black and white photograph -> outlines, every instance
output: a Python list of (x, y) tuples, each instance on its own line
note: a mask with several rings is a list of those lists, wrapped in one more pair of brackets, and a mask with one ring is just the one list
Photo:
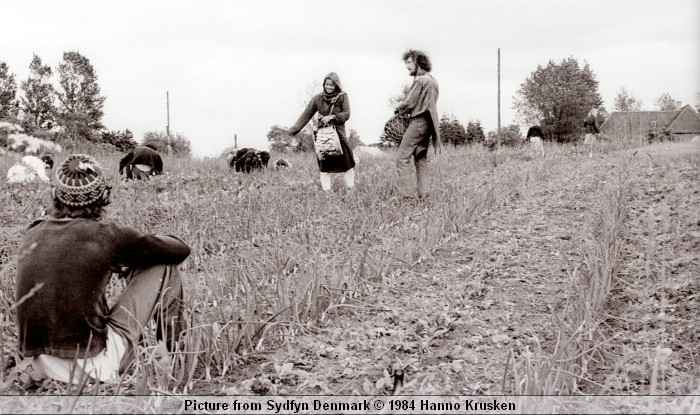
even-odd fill
[(449, 413), (700, 413), (700, 2), (693, 0), (435, 0), (330, 0), (92, 1), (8, 0), (0, 10), (0, 413)]

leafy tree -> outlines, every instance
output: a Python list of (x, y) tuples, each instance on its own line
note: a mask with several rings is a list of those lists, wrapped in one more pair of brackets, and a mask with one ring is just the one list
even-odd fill
[(642, 106), (642, 102), (633, 96), (631, 94), (625, 87), (621, 87), (614, 99), (614, 110), (619, 111), (640, 111)]
[(49, 65), (43, 65), (40, 57), (35, 54), (29, 67), (30, 74), (26, 81), (22, 82), (20, 87), (23, 92), (24, 96), (20, 98), (21, 105), (20, 105), (23, 116), (23, 125), (27, 130), (44, 129), (51, 129), (53, 125), (56, 110), (54, 105), (55, 95), (55, 91), (51, 82), (52, 70)]
[(5, 119), (9, 119), (14, 120), (18, 114), (18, 103), (16, 99), (16, 92), (17, 88), (14, 74), (9, 73), (9, 66), (4, 62), (0, 61), (0, 120)]
[[(308, 104), (315, 95), (322, 91), (322, 86), (321, 82), (316, 79), (307, 85), (304, 92), (300, 100), (300, 106), (302, 110), (305, 109)], [(315, 124), (316, 120), (313, 116), (301, 130), (305, 134), (313, 136), (314, 122)], [(305, 145), (301, 145), (301, 139), (298, 143), (301, 149)], [(297, 149), (293, 151), (304, 151)]]
[(323, 86), (318, 79), (315, 79), (307, 85), (303, 93), (299, 98), (299, 103), (302, 108), (305, 108), (313, 97), (317, 94), (323, 91)]
[(388, 137), (383, 133), (382, 133), (379, 138), (378, 143), (378, 147), (382, 148), (386, 148), (397, 147), (400, 143), (400, 139), (398, 140), (392, 140), (394, 139)]
[(127, 152), (131, 150), (137, 146), (137, 144), (133, 137), (133, 133), (128, 129), (121, 131), (104, 131), (102, 134), (102, 142), (109, 144), (115, 147), (120, 151)]
[(101, 134), (89, 127), (90, 118), (87, 114), (80, 112), (69, 112), (58, 115), (57, 122), (61, 128), (61, 133), (59, 138), (63, 141), (69, 141), (79, 139), (94, 142), (99, 142), (101, 138)]
[(159, 153), (168, 154), (168, 147), (169, 144), (173, 155), (182, 156), (189, 156), (191, 153), (191, 144), (188, 138), (181, 133), (171, 134), (169, 138), (167, 134), (163, 131), (149, 131), (144, 134), (142, 144), (145, 145), (150, 144), (154, 146)]
[(598, 92), (598, 82), (587, 62), (582, 69), (576, 59), (569, 57), (558, 64), (551, 60), (545, 67), (539, 66), (521, 85), (516, 94), (514, 107), (518, 116), (528, 124), (538, 120), (546, 138), (561, 142), (572, 141), (581, 138), (583, 121), (591, 107), (597, 107), (601, 116), (605, 115), (602, 98)]
[(294, 138), (290, 135), (286, 129), (277, 125), (273, 125), (267, 134), (267, 138), (270, 143), (270, 149), (277, 152), (286, 153), (290, 151), (295, 151), (295, 145), (293, 144)]
[(696, 102), (695, 107), (696, 105), (696, 110), (700, 112), (700, 91), (696, 91)]
[(455, 116), (447, 116), (447, 114), (443, 114), (439, 124), (441, 138), (444, 143), (453, 144), (454, 146), (467, 144), (468, 139), (467, 134), (464, 127)]
[(351, 149), (353, 149), (358, 146), (364, 146), (364, 144), (360, 138), (359, 133), (354, 129), (349, 129), (349, 131), (347, 137), (348, 143)]
[(671, 97), (670, 93), (663, 93), (655, 102), (657, 109), (661, 111), (672, 111), (679, 110), (682, 104), (681, 101), (677, 101)]
[(76, 52), (64, 52), (62, 63), (58, 65), (59, 83), (60, 88), (57, 95), (60, 103), (58, 110), (60, 124), (64, 126), (73, 137), (78, 137), (94, 141), (97, 136), (93, 134), (88, 134), (105, 128), (101, 122), (105, 97), (100, 95), (100, 88), (97, 82), (97, 76), (93, 67), (87, 58)]
[(476, 143), (482, 142), (486, 139), (483, 128), (480, 123), (480, 120), (476, 120), (475, 122), (470, 120), (467, 125), (466, 130), (467, 142), (471, 144)]
[[(521, 133), (519, 124), (511, 124), (511, 125), (501, 128), (501, 145), (506, 146), (514, 146), (518, 145), (524, 141), (524, 137)], [(488, 140), (496, 142), (497, 140), (497, 131), (489, 131), (487, 134)]]
[(314, 138), (312, 133), (302, 130), (293, 139), (293, 151), (298, 152), (313, 152), (315, 148), (314, 145)]
[(404, 85), (400, 94), (393, 96), (390, 97), (388, 101), (388, 105), (392, 108), (394, 108), (408, 96), (408, 94), (411, 85), (406, 84), (408, 85)]
[(303, 152), (314, 151), (313, 135), (303, 130), (301, 131), (294, 137), (290, 135), (287, 129), (278, 125), (274, 125), (267, 134), (267, 138), (270, 143), (270, 148), (271, 150), (283, 153), (292, 152)]

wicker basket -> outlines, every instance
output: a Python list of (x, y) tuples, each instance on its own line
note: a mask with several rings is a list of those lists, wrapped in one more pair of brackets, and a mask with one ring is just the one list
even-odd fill
[(410, 122), (409, 117), (405, 114), (400, 114), (400, 113), (392, 116), (386, 123), (384, 127), (384, 135), (391, 140), (396, 142), (400, 142)]

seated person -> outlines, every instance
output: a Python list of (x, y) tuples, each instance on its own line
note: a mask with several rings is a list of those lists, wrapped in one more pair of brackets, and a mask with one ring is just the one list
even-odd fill
[[(183, 314), (183, 296), (182, 279), (177, 267), (190, 253), (190, 247), (177, 237), (144, 233), (132, 228), (101, 220), (110, 199), (110, 189), (105, 180), (101, 166), (93, 157), (83, 154), (73, 154), (57, 167), (52, 195), (53, 202), (51, 217), (35, 221), (26, 230), (18, 257), (16, 279), (16, 310), (20, 355), (32, 359), (31, 366), (41, 376), (65, 382), (72, 378), (75, 384), (87, 376), (102, 381), (114, 381), (128, 368), (136, 354), (137, 346), (149, 321), (155, 318), (158, 327), (156, 337), (165, 341), (168, 350), (173, 350), (186, 324)], [(128, 284), (112, 308), (107, 307), (106, 290), (113, 272), (120, 272), (127, 278)]]

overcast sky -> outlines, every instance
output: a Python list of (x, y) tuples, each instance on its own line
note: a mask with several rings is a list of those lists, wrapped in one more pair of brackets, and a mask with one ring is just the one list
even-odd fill
[(266, 135), (272, 125), (291, 126), (301, 112), (308, 86), (332, 70), (338, 73), (351, 102), (352, 114), (347, 126), (356, 130), (366, 143), (376, 142), (386, 119), (394, 112), (387, 101), (411, 81), (400, 55), (408, 48), (422, 49), (431, 56), (440, 91), (438, 111), (456, 116), (464, 125), (470, 120), (480, 120), (486, 131), (497, 129), (497, 48), (501, 49), (501, 121), (504, 126), (516, 121), (512, 102), (518, 88), (537, 67), (572, 56), (582, 64), (587, 61), (599, 80), (599, 91), (609, 112), (615, 95), (623, 85), (649, 109), (654, 109), (654, 101), (665, 91), (684, 104), (695, 105), (700, 87), (700, 2), (695, 0), (573, 1), (551, 0), (505, 1), (379, 0), (345, 1), (288, 0), (225, 1), (55, 1), (3, 1), (0, 29), (0, 60), (8, 64), (18, 83), (27, 78), (33, 53), (56, 69), (64, 51), (77, 51), (89, 59), (97, 74), (102, 94), (106, 96), (103, 123), (111, 130), (130, 129), (139, 141), (145, 131), (166, 130), (166, 90), (170, 95), (170, 130), (189, 137), (196, 155), (215, 155), (232, 144), (236, 133), (239, 146), (267, 148)]

